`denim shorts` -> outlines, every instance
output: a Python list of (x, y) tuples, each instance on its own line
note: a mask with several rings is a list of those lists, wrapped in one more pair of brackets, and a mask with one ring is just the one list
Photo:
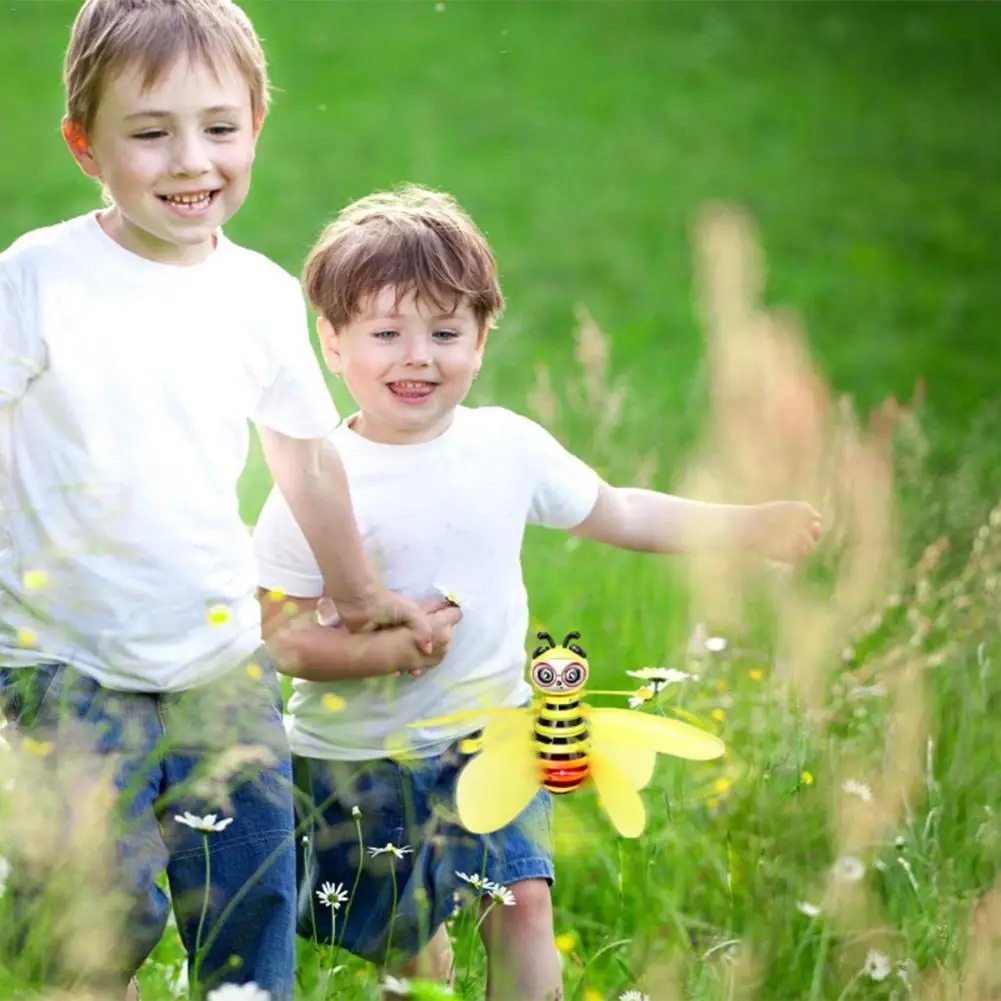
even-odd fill
[[(476, 892), (458, 873), (487, 879), (506, 886), (526, 879), (554, 880), (551, 796), (542, 789), (512, 823), (490, 835), (472, 835), (459, 824), (454, 805), (457, 777), (469, 758), (455, 744), (439, 756), (412, 760), (404, 766), (388, 758), (355, 763), (293, 757), (299, 827), (306, 832), (297, 845), (298, 931), (303, 937), (339, 944), (355, 955), (380, 963), (416, 956), (457, 906), (457, 900), (469, 900)], [(349, 898), (335, 910), (319, 900), (316, 893), (327, 883), (340, 885)]]
[[(105, 958), (122, 987), (160, 940), (172, 902), (193, 975), (196, 945), (201, 941), (201, 983), (213, 986), (254, 981), (276, 1001), (293, 1001), (295, 941), (294, 837), (290, 758), (282, 720), (280, 688), (274, 669), (263, 647), (251, 662), (210, 683), (177, 694), (110, 691), (69, 665), (53, 662), (13, 669), (0, 667), (0, 710), (5, 718), (4, 738), (13, 744), (26, 737), (51, 743), (44, 760), (53, 767), (53, 790), (62, 760), (72, 760), (81, 771), (75, 786), (65, 790), (65, 802), (20, 785), (14, 789), (23, 810), (31, 810), (70, 831), (78, 800), (91, 794), (87, 764), (96, 783), (111, 776), (118, 793), (113, 817), (117, 854), (114, 882), (96, 890), (121, 893), (123, 912), (117, 954)], [(31, 930), (38, 885), (15, 877), (31, 868), (15, 866), (7, 892), (14, 904), (7, 912), (0, 946), (17, 960)], [(228, 827), (205, 837), (173, 818), (186, 813), (232, 818)], [(76, 977), (75, 969), (57, 970), (59, 956), (31, 975), (54, 982)], [(161, 873), (167, 872), (171, 900), (159, 885)], [(210, 855), (210, 888), (206, 888), (206, 846)]]

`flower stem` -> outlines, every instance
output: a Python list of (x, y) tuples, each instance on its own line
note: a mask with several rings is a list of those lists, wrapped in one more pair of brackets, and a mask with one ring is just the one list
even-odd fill
[(211, 870), (210, 853), (207, 834), (203, 832), (202, 836), (205, 858), (205, 889), (200, 917), (196, 935), (192, 991), (193, 996), (199, 997), (199, 977), (202, 960), (201, 941), (208, 907), (211, 888)]

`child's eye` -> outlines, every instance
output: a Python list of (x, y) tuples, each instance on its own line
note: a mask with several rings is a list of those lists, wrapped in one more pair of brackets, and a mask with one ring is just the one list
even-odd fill
[(166, 135), (165, 131), (161, 129), (147, 129), (133, 135), (133, 138), (146, 141), (160, 138)]
[(225, 124), (211, 125), (207, 130), (210, 135), (219, 137), (233, 134), (238, 131), (236, 126)]
[(382, 340), (390, 340), (395, 338), (398, 336), (398, 332), (394, 330), (388, 329), (374, 332), (373, 336), (377, 339)]
[(435, 331), (433, 335), (434, 339), (441, 341), (449, 341), (454, 340), (459, 337), (458, 331), (445, 329)]

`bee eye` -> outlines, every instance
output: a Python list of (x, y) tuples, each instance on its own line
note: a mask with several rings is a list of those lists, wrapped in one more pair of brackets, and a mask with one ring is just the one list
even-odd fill
[(573, 685), (577, 684), (580, 681), (582, 672), (578, 666), (569, 666), (564, 672), (563, 679), (566, 684)]
[(549, 664), (543, 663), (535, 666), (533, 670), (533, 677), (536, 683), (542, 687), (547, 687), (553, 684), (555, 677), (555, 672)]

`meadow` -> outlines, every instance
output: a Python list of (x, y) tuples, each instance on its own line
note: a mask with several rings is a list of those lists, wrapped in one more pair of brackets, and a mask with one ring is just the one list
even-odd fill
[[(640, 687), (623, 672), (657, 664), (692, 675), (651, 699), (644, 712), (692, 711), (728, 742), (728, 757), (707, 767), (662, 760), (645, 798), (651, 818), (641, 839), (620, 840), (587, 791), (557, 805), (556, 923), (568, 999), (826, 1001), (1001, 998), (1001, 902), (995, 887), (1001, 852), (997, 723), (1001, 417), (996, 398), (1001, 190), (998, 186), (1000, 76), (994, 68), (1001, 9), (990, 4), (551, 2), (247, 0), (268, 50), (277, 94), (259, 149), (252, 197), (227, 232), (295, 272), (316, 231), (343, 203), (372, 189), (414, 180), (454, 192), (486, 231), (497, 253), (508, 303), (471, 402), (509, 405), (541, 420), (612, 481), (744, 496), (800, 488), (828, 514), (829, 541), (800, 573), (643, 557), (530, 530), (523, 561), (535, 625), (558, 634), (580, 628), (598, 688)], [(59, 0), (8, 0), (0, 14), (0, 60), (8, 154), (0, 160), (0, 240), (94, 207), (98, 195), (60, 147), (60, 57), (76, 4)], [(301, 944), (301, 997), (377, 998), (379, 973), (335, 950)], [(459, 996), (483, 997), (482, 960), (469, 907), (453, 923)], [(181, 947), (168, 935), (142, 972), (143, 1001), (180, 997)], [(707, 205), (735, 205), (752, 221), (767, 269), (758, 289), (731, 215), (699, 229)], [(269, 486), (256, 448), (242, 483), (242, 512), (252, 523)], [(23, 969), (0, 967), (0, 997), (41, 997)]]

